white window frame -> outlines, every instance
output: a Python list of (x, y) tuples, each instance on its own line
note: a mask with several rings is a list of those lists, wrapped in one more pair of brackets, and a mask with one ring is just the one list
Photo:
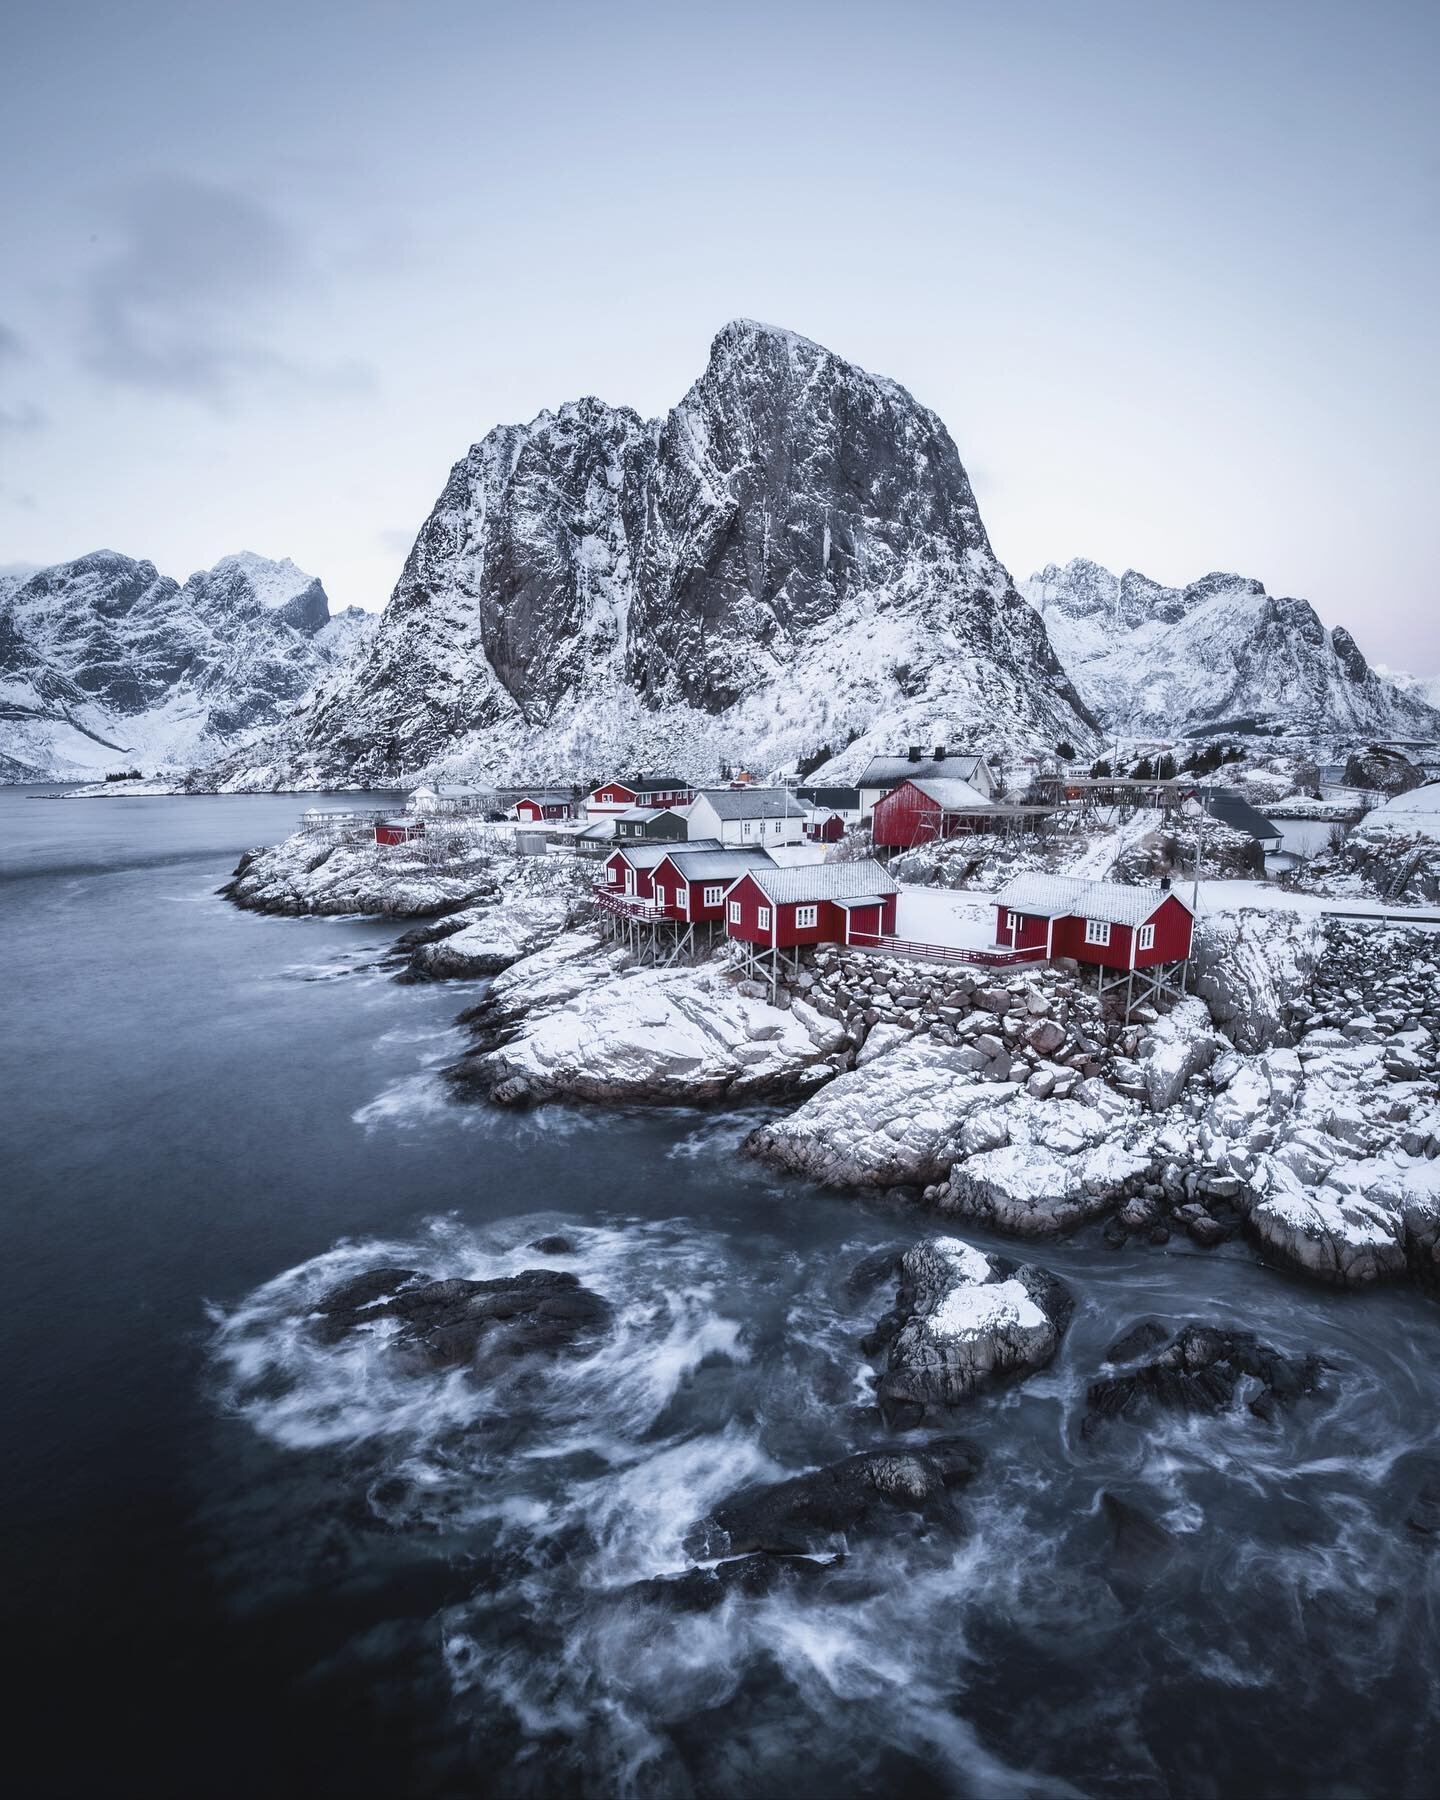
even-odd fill
[(757, 925), (760, 930), (769, 930), (771, 925), (771, 909), (767, 906), (761, 906), (757, 912)]
[(1021, 916), (1012, 910), (1008, 910), (1006, 914), (1005, 929), (1012, 932), (1018, 930), (1021, 923)]
[(773, 821), (772, 830), (773, 835), (780, 836), (782, 829), (782, 821), (778, 818)]
[(610, 885), (618, 885), (621, 880), (621, 870), (612, 865), (607, 868), (607, 880)]
[(723, 884), (706, 886), (702, 890), (702, 904), (706, 906), (713, 906), (721, 903), (724, 893)]
[(739, 901), (731, 900), (728, 906), (728, 917), (731, 924), (741, 924), (743, 913), (742, 905)]
[(815, 927), (818, 923), (818, 905), (814, 904), (796, 905), (795, 912), (795, 929), (805, 929)]
[(742, 836), (746, 838), (750, 838), (752, 831), (752, 821), (747, 819), (742, 821)]
[(1146, 923), (1138, 927), (1137, 950), (1142, 952), (1153, 949), (1155, 941), (1155, 927), (1153, 923)]
[(1111, 930), (1110, 922), (1091, 919), (1086, 919), (1085, 942), (1087, 946), (1109, 947)]

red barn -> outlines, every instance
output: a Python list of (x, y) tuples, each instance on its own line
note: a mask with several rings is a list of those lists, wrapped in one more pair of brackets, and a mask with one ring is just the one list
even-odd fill
[(984, 829), (993, 822), (996, 806), (967, 781), (948, 778), (906, 778), (876, 801), (871, 814), (872, 841), (877, 847), (910, 848), (943, 838)]
[(751, 868), (775, 868), (774, 859), (764, 849), (706, 849), (688, 845), (671, 849), (652, 872), (653, 898), (670, 919), (695, 923), (721, 922), (725, 914), (725, 895), (734, 882)]
[(569, 820), (574, 816), (575, 807), (572, 797), (568, 792), (545, 790), (526, 795), (517, 801), (514, 810), (518, 821), (531, 824)]
[(375, 824), (374, 838), (377, 845), (389, 847), (398, 846), (424, 837), (425, 828), (423, 820), (409, 817), (397, 817)]
[(828, 942), (848, 942), (852, 933), (892, 935), (894, 931), (898, 888), (877, 862), (867, 859), (857, 862), (817, 864), (792, 868), (752, 869), (736, 880), (726, 895), (726, 935), (759, 948), (778, 950)]
[(1189, 960), (1194, 919), (1189, 906), (1168, 886), (1134, 886), (1062, 876), (1026, 875), (1016, 878), (996, 896), (998, 945), (1017, 948), (1044, 946), (1047, 957), (1064, 956), (1112, 970), (1131, 971)]

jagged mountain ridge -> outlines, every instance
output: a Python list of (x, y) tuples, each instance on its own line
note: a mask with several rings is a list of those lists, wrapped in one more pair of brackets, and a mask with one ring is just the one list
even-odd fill
[(1269, 595), (1260, 581), (1216, 571), (1182, 588), (1166, 587), (1131, 569), (1118, 575), (1085, 558), (1048, 566), (1022, 584), (1021, 591), (1044, 620), (1052, 643), (1082, 696), (1109, 730), (1137, 737), (1174, 737), (1213, 731), (1281, 730), (1317, 743), (1378, 737), (1440, 737), (1440, 714), (1417, 692), (1404, 692), (1370, 667), (1351, 634), (1342, 627), (1327, 630), (1307, 600)]
[(183, 585), (158, 572), (154, 564), (105, 550), (4, 582), (0, 597), (0, 780), (87, 778), (137, 762), (147, 771), (186, 768), (224, 754), (259, 730), (280, 720), (318, 679), (338, 667), (362, 641), (373, 621), (357, 607), (333, 616), (323, 585), (286, 559), (278, 562), (244, 551), (190, 576)]
[(521, 426), (499, 426), (456, 464), (418, 536), (367, 656), (323, 687), (293, 725), (217, 773), (224, 786), (385, 783), (437, 771), (497, 778), (554, 777), (620, 760), (675, 761), (704, 769), (726, 756), (774, 766), (829, 744), (847, 749), (821, 772), (842, 777), (874, 751), (907, 742), (1090, 740), (1092, 723), (1050, 648), (1044, 629), (993, 554), (959, 456), (942, 422), (895, 383), (867, 373), (795, 334), (738, 320), (718, 333), (702, 376), (661, 421), (587, 397)]

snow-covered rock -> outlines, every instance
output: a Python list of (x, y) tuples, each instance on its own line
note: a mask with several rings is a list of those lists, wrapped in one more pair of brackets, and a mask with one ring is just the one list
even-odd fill
[(716, 336), (705, 372), (661, 421), (590, 398), (492, 432), (457, 463), (412, 549), (368, 656), (322, 690), (301, 719), (260, 750), (230, 760), (219, 780), (232, 787), (389, 781), (430, 769), (487, 778), (568, 779), (575, 768), (661, 763), (705, 770), (727, 757), (772, 767), (828, 745), (845, 748), (816, 778), (847, 779), (873, 754), (907, 742), (1092, 743), (1093, 729), (1033, 612), (994, 555), (954, 444), (941, 421), (903, 389), (788, 331), (736, 320)]
[(145, 562), (101, 550), (11, 582), (0, 596), (0, 760), (28, 773), (17, 778), (81, 779), (132, 765), (180, 771), (224, 754), (289, 714), (318, 680), (339, 668), (362, 644), (375, 621), (357, 607), (332, 617), (323, 585), (287, 560), (276, 562), (246, 551), (190, 576), (183, 586)]
[(270, 848), (248, 853), (237, 866), (235, 876), (222, 892), (236, 904), (248, 910), (289, 915), (366, 913), (399, 918), (413, 918), (450, 912), (496, 894), (498, 886), (493, 858), (481, 851), (468, 863), (433, 869), (420, 856), (378, 847), (371, 841), (335, 843), (300, 832)]
[(628, 969), (578, 986), (566, 980), (563, 999), (519, 1011), (517, 989), (528, 965), (513, 965), (507, 991), (513, 1028), (503, 1041), (470, 1057), (456, 1069), (457, 1077), (507, 1105), (560, 1096), (600, 1101), (640, 1101), (681, 1104), (765, 1095), (797, 1094), (832, 1075), (845, 1037), (832, 1021), (800, 1001), (783, 1010), (745, 992), (722, 965), (707, 962), (694, 967)]
[(965, 1401), (980, 1390), (1041, 1368), (1054, 1356), (1074, 1304), (1066, 1287), (1047, 1271), (992, 1258), (958, 1237), (938, 1237), (919, 1241), (902, 1255), (896, 1304), (864, 1342), (868, 1353), (885, 1352), (885, 1366), (877, 1382), (876, 1400), (887, 1423), (892, 1426), (916, 1426), (932, 1414)]
[(1183, 588), (1168, 588), (1130, 569), (1118, 576), (1091, 561), (1079, 558), (1063, 566), (1050, 565), (1023, 583), (1021, 590), (1044, 619), (1056, 651), (1087, 704), (1111, 732), (1168, 739), (1197, 732), (1275, 728), (1316, 741), (1381, 737), (1440, 738), (1440, 712), (1417, 690), (1402, 690), (1375, 673), (1345, 628), (1327, 629), (1306, 600), (1270, 596), (1257, 580), (1224, 573), (1211, 573)]
[(465, 911), (460, 926), (415, 946), (410, 956), (410, 972), (427, 977), (468, 978), (494, 974), (547, 945), (562, 932), (576, 911), (575, 903), (563, 897), (510, 898)]
[(1154, 1111), (1163, 1112), (1175, 1103), (1190, 1078), (1209, 1067), (1224, 1046), (1213, 1028), (1207, 1007), (1199, 999), (1187, 998), (1160, 1019), (1148, 1030), (1140, 1056), (1149, 1103)]
[(1284, 1030), (1289, 1010), (1301, 1001), (1326, 948), (1324, 916), (1271, 910), (1244, 909), (1206, 916), (1197, 925), (1192, 949), (1195, 991), (1207, 1004), (1213, 1019), (1237, 1047), (1253, 1051), (1266, 1047)]

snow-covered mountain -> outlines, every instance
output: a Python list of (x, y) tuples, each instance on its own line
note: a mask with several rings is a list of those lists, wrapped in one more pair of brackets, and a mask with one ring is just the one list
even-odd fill
[(1043, 619), (1053, 645), (1084, 700), (1108, 729), (1139, 737), (1171, 737), (1208, 731), (1284, 730), (1317, 742), (1383, 737), (1440, 738), (1440, 715), (1418, 691), (1403, 691), (1369, 666), (1348, 630), (1325, 628), (1308, 601), (1270, 596), (1259, 581), (1225, 573), (1211, 573), (1183, 588), (1168, 588), (1131, 569), (1118, 576), (1094, 562), (1078, 558), (1061, 567), (1051, 564), (1022, 584), (1022, 592)]
[(415, 543), (368, 654), (323, 686), (297, 722), (223, 767), (225, 786), (391, 781), (429, 770), (489, 777), (555, 777), (620, 762), (708, 769), (723, 756), (772, 767), (829, 745), (839, 754), (819, 773), (843, 778), (877, 751), (909, 743), (1090, 742), (1092, 727), (1034, 614), (992, 552), (956, 448), (942, 422), (894, 382), (868, 374), (793, 333), (741, 320), (719, 332), (702, 377), (661, 421), (589, 398), (491, 432), (455, 465)]
[(182, 769), (220, 757), (280, 718), (323, 676), (337, 669), (362, 643), (375, 621), (356, 607), (332, 617), (323, 585), (287, 560), (277, 562), (243, 551), (179, 584), (146, 562), (101, 550), (67, 563), (0, 580), (0, 780), (88, 778), (120, 768)]
[(1383, 664), (1371, 664), (1374, 673), (1404, 693), (1421, 700), (1440, 711), (1440, 674), (1427, 677), (1418, 677), (1407, 672), (1394, 670)]

